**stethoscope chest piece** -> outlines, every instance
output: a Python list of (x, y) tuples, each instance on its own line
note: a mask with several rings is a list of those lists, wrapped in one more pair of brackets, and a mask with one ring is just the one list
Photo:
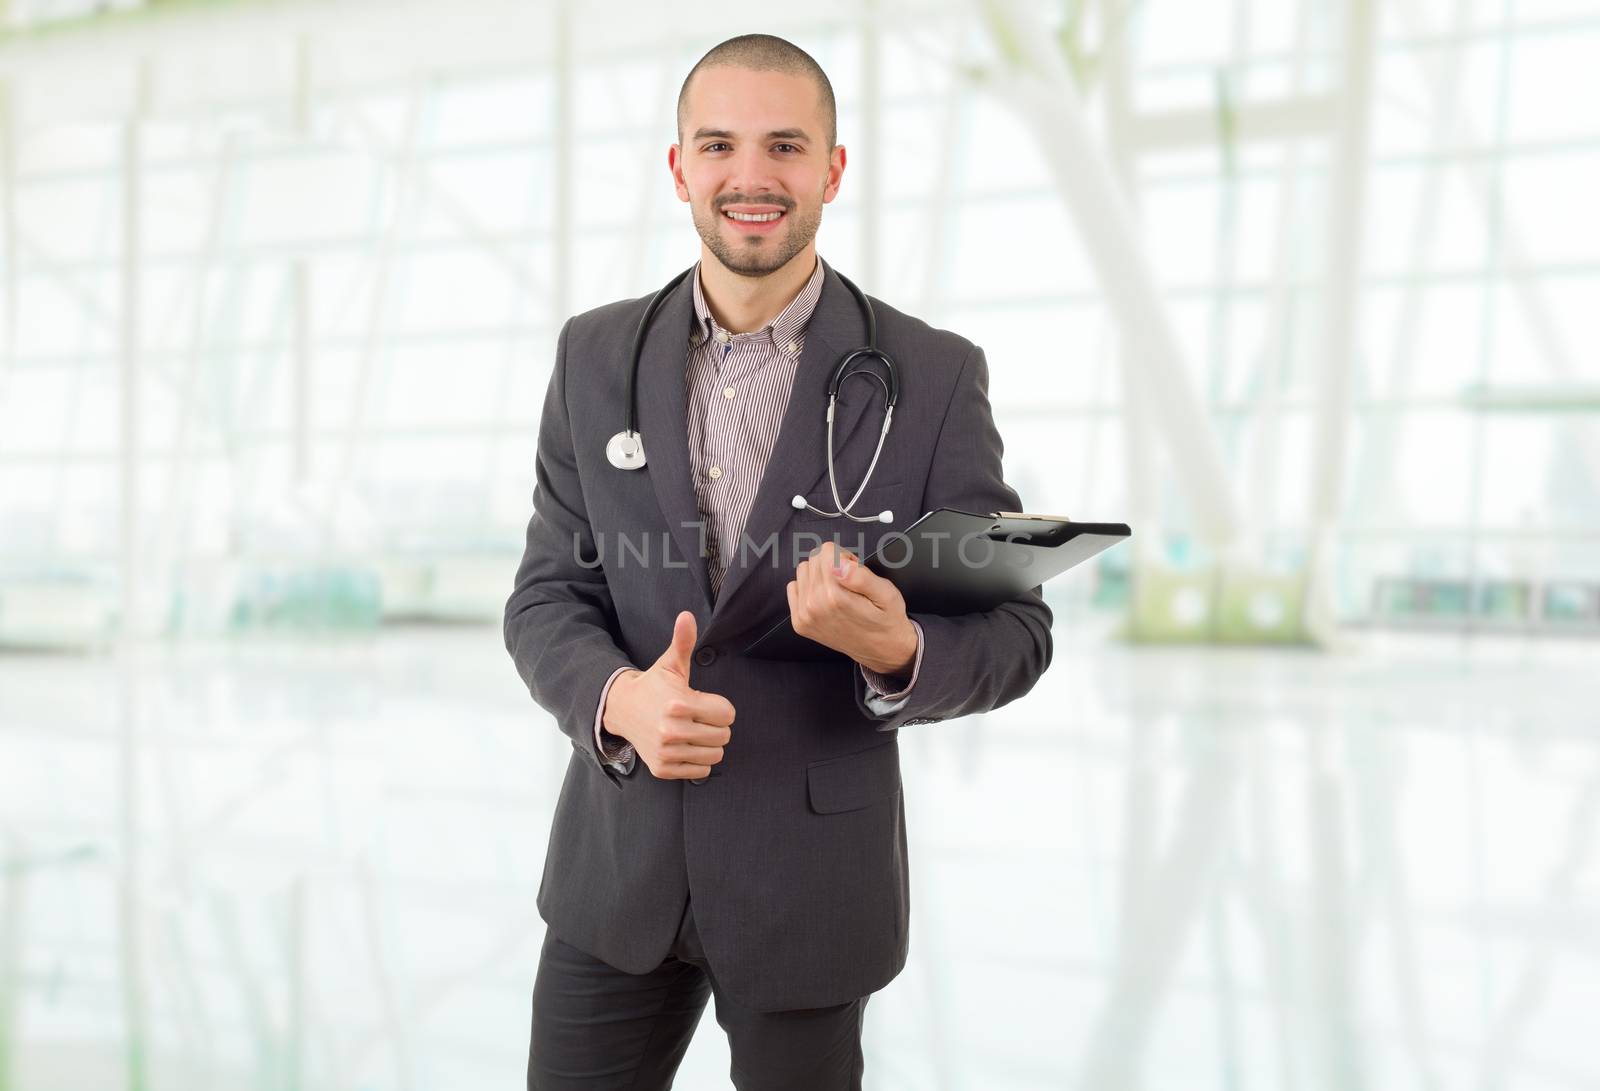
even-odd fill
[(635, 470), (643, 468), (647, 463), (641, 435), (637, 432), (626, 429), (615, 434), (607, 443), (606, 450), (608, 460), (613, 467), (626, 470)]

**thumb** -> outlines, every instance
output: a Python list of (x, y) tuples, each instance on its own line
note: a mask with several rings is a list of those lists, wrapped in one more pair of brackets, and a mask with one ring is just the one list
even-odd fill
[(656, 665), (683, 678), (686, 683), (690, 675), (691, 653), (696, 639), (697, 627), (695, 616), (692, 612), (686, 610), (679, 612), (675, 620), (672, 639), (668, 647), (657, 660)]
[(893, 600), (897, 591), (892, 582), (876, 574), (849, 554), (840, 557), (834, 575), (842, 586), (867, 598), (877, 606), (887, 607)]

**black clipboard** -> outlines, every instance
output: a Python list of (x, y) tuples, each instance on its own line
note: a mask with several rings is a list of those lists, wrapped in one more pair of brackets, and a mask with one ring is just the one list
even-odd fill
[[(864, 563), (873, 572), (892, 581), (901, 592), (909, 611), (949, 616), (988, 610), (1017, 596), (1131, 536), (1131, 529), (1125, 523), (1076, 523), (1062, 517), (1003, 512), (982, 514), (943, 507), (924, 515), (903, 531), (887, 535)], [(758, 658), (800, 660), (844, 658), (841, 653), (795, 633), (788, 612), (747, 645), (742, 654)]]

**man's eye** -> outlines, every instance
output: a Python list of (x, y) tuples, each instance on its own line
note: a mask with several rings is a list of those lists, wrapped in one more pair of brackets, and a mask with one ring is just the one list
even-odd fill
[(709, 152), (720, 147), (727, 147), (728, 145), (724, 142), (715, 142), (707, 146), (702, 150)]
[(800, 149), (795, 145), (787, 143), (784, 143), (774, 146), (778, 148), (787, 148), (798, 152)]

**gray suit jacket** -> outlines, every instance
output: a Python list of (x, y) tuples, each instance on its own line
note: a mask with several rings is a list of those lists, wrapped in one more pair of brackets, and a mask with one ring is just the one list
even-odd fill
[[(1027, 693), (1051, 662), (1051, 616), (1038, 587), (990, 611), (951, 617), (913, 613), (925, 632), (921, 672), (906, 704), (887, 716), (871, 711), (855, 663), (775, 661), (744, 657), (739, 650), (787, 609), (785, 585), (817, 534), (872, 551), (883, 536), (941, 505), (977, 512), (1020, 510), (1019, 497), (1002, 479), (1002, 444), (989, 407), (983, 350), (874, 299), (880, 344), (900, 366), (901, 391), (891, 432), (857, 513), (893, 509), (894, 524), (853, 524), (792, 509), (794, 493), (832, 511), (825, 464), (826, 379), (839, 356), (866, 343), (865, 325), (846, 286), (827, 268), (822, 293), (807, 330), (789, 402), (744, 534), (757, 547), (776, 533), (776, 549), (734, 556), (716, 601), (711, 598), (687, 450), (685, 371), (693, 286), (682, 282), (657, 313), (639, 365), (639, 420), (649, 462), (642, 471), (617, 470), (606, 461), (605, 443), (623, 425), (631, 338), (650, 297), (613, 303), (571, 318), (561, 332), (539, 433), (532, 518), (504, 620), (505, 643), (534, 700), (552, 715), (573, 746), (552, 827), (536, 905), (558, 937), (627, 972), (649, 972), (665, 959), (689, 896), (713, 973), (736, 1001), (762, 1011), (838, 1004), (879, 990), (901, 971), (908, 951), (908, 863), (897, 729), (997, 708)], [(668, 645), (678, 610), (696, 614), (698, 635), (690, 685), (726, 696), (737, 710), (731, 741), (704, 783), (656, 779), (642, 761), (623, 777), (598, 754), (592, 728), (600, 688), (618, 666), (649, 667)], [(854, 490), (871, 457), (881, 422), (882, 386), (860, 377), (842, 385), (834, 429), (840, 488)]]

